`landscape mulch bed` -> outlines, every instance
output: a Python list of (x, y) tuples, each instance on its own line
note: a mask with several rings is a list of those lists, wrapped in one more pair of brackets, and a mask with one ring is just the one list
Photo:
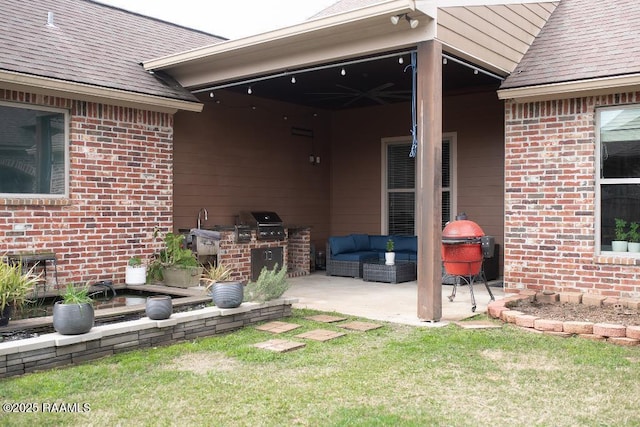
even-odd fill
[(520, 311), (526, 314), (537, 316), (541, 318), (552, 320), (571, 321), (583, 321), (597, 323), (606, 323), (621, 324), (627, 326), (640, 326), (640, 312), (624, 307), (609, 305), (600, 307), (581, 304), (567, 303), (541, 303), (536, 301), (532, 301), (528, 300), (520, 300), (510, 306), (511, 309)]

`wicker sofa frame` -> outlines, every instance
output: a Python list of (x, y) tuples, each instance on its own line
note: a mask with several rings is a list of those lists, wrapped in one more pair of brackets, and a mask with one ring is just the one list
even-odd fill
[[(363, 274), (363, 265), (366, 260), (360, 261), (348, 261), (336, 260), (331, 258), (331, 249), (328, 242), (326, 245), (326, 275), (331, 276), (342, 276), (347, 277), (362, 278)], [(376, 256), (371, 258), (371, 260), (375, 260), (379, 258)]]

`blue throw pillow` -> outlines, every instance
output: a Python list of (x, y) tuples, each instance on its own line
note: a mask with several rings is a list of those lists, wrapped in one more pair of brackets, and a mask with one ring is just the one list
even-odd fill
[(386, 244), (389, 237), (390, 236), (382, 235), (373, 235), (369, 236), (369, 238), (371, 251), (372, 250), (385, 252), (386, 250)]
[(393, 236), (394, 244), (394, 251), (403, 251), (407, 252), (410, 251), (417, 252), (417, 236)]
[(369, 240), (369, 236), (366, 234), (352, 234), (351, 236), (353, 237), (355, 244), (355, 250), (358, 251), (368, 251), (370, 248)]
[(356, 251), (355, 241), (352, 236), (336, 236), (332, 237), (329, 237), (329, 241), (332, 255), (336, 255), (342, 253), (352, 252)]

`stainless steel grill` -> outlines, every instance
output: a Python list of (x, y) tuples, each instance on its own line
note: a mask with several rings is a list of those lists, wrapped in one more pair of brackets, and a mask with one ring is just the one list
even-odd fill
[(285, 240), (285, 233), (282, 220), (275, 212), (263, 211), (244, 211), (239, 214), (239, 219), (240, 225), (246, 225), (256, 227), (256, 238), (259, 240)]

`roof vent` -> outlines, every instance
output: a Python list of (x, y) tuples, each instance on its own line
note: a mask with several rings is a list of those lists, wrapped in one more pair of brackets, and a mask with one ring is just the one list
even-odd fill
[(54, 27), (54, 13), (50, 11), (47, 15), (47, 26), (52, 27)]

